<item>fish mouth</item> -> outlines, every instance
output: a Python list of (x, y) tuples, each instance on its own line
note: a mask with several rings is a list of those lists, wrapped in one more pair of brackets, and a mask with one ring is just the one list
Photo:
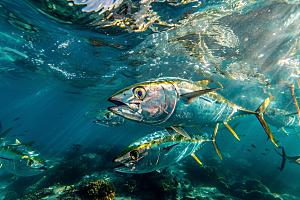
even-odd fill
[(120, 164), (116, 166), (111, 168), (111, 169), (116, 170), (119, 168), (123, 167), (127, 167), (128, 168), (125, 164), (121, 163)]
[(143, 118), (141, 114), (137, 112), (139, 110), (140, 106), (140, 104), (138, 103), (125, 103), (115, 97), (111, 97), (107, 100), (110, 102), (114, 103), (116, 106), (109, 107), (107, 108), (109, 111), (114, 113), (122, 117), (136, 121), (141, 121)]
[(118, 106), (126, 106), (128, 105), (119, 100), (114, 97), (110, 97), (108, 100), (108, 101), (113, 103)]

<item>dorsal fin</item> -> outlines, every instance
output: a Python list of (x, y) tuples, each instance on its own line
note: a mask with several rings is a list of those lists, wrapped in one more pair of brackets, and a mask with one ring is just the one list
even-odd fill
[(189, 139), (191, 139), (191, 138), (182, 127), (175, 126), (171, 126), (171, 128), (172, 128), (178, 133)]
[(31, 146), (36, 142), (34, 141), (29, 141), (31, 142), (22, 143), (22, 145), (29, 147)]
[(20, 145), (21, 143), (17, 138), (15, 142), (16, 145)]
[(180, 95), (180, 97), (182, 97), (186, 98), (187, 102), (190, 103), (193, 99), (198, 97), (207, 93), (212, 92), (215, 90), (221, 89), (219, 88), (213, 88), (211, 89), (207, 89), (195, 91)]

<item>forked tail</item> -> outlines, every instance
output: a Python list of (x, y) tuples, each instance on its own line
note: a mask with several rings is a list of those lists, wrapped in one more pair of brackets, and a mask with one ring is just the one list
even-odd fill
[(217, 124), (213, 134), (211, 138), (211, 140), (214, 146), (216, 151), (222, 161), (222, 157), (219, 149), (216, 142), (216, 136), (218, 128), (218, 125), (220, 124)]
[(277, 154), (281, 156), (283, 158), (280, 170), (281, 171), (284, 169), (286, 161), (286, 154), (284, 149), (281, 145), (280, 147), (277, 147), (282, 149), (282, 153), (281, 155), (278, 151), (277, 153), (277, 150), (274, 148)]
[(267, 134), (273, 143), (278, 147), (278, 146), (273, 135), (264, 118), (263, 119), (263, 114), (268, 106), (270, 102), (274, 97), (275, 96), (271, 96), (264, 101), (255, 112), (247, 110), (240, 109), (239, 108), (237, 113), (225, 122), (222, 123), (232, 132), (235, 137), (239, 140), (238, 136), (236, 134), (232, 128), (227, 124), (228, 121), (237, 117), (240, 116), (254, 114), (257, 118), (261, 124)]
[[(213, 134), (211, 138), (212, 139), (207, 141), (212, 141), (213, 144), (216, 150), (218, 155), (219, 155), (219, 156), (222, 161), (222, 157), (219, 149), (217, 145), (216, 140), (215, 140), (219, 124), (217, 123), (216, 127)], [(191, 155), (198, 163), (202, 165), (202, 164), (199, 159), (198, 159), (194, 153), (191, 154)]]
[(274, 97), (275, 96), (272, 96), (268, 98), (259, 106), (260, 107), (256, 110), (256, 114), (255, 115), (263, 127), (268, 136), (271, 140), (276, 146), (277, 148), (278, 146), (272, 133), (269, 127), (263, 117), (263, 114), (271, 101)]

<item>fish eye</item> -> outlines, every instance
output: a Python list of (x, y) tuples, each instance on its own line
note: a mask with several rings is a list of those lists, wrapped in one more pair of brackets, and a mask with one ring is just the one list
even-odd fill
[(106, 119), (109, 119), (109, 114), (106, 114)]
[(130, 156), (133, 160), (137, 160), (139, 156), (139, 152), (136, 150), (134, 150), (130, 152)]
[(135, 88), (134, 88), (133, 92), (136, 98), (140, 100), (143, 100), (146, 96), (146, 90), (142, 87), (137, 87)]
[(33, 166), (34, 162), (32, 159), (29, 159), (27, 163), (28, 166), (31, 167)]

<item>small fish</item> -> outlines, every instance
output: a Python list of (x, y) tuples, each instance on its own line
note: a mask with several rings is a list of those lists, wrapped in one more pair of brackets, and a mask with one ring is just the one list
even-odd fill
[(20, 134), (17, 136), (25, 136), (25, 134)]
[(124, 126), (135, 123), (131, 121), (124, 118), (109, 111), (105, 109), (99, 109), (101, 110), (96, 110), (85, 113), (84, 115), (87, 119), (94, 120), (95, 123), (102, 126), (109, 127), (115, 127)]
[(13, 129), (13, 127), (12, 127), (3, 132), (0, 136), (1, 141), (2, 139), (3, 146), (0, 147), (0, 165), (7, 169), (10, 172), (18, 176), (31, 176), (39, 174), (43, 172), (47, 169), (46, 166), (47, 164), (44, 159), (39, 152), (34, 149), (30, 147), (34, 142), (29, 142), (21, 144), (17, 139), (15, 144), (6, 145), (4, 141), (5, 136), (7, 135), (9, 131)]
[(13, 120), (14, 121), (16, 121), (20, 119), (20, 117), (18, 117)]
[(80, 144), (72, 144), (72, 146), (78, 147), (82, 147), (82, 145)]
[(252, 150), (248, 149), (249, 152), (252, 152), (250, 151)]
[(73, 146), (70, 148), (74, 150), (74, 151), (78, 151), (80, 149), (77, 147)]
[(190, 155), (199, 163), (202, 164), (199, 160), (194, 153), (204, 142), (211, 141), (213, 144), (220, 158), (222, 159), (220, 152), (216, 143), (215, 138), (217, 133), (218, 125), (217, 125), (211, 139), (205, 138), (201, 136), (194, 135), (189, 139), (179, 134), (175, 134), (173, 137), (169, 135), (167, 131), (158, 131), (147, 135), (136, 141), (129, 146), (120, 153), (113, 161), (114, 162), (119, 163), (119, 165), (113, 168), (111, 168), (119, 172), (130, 173), (146, 173), (161, 169), (169, 166), (177, 162)]
[(265, 153), (261, 153), (263, 155), (267, 155)]
[(271, 150), (266, 148), (266, 149), (264, 150), (269, 151)]
[(226, 99), (214, 91), (221, 88), (209, 88), (201, 82), (196, 82), (179, 78), (172, 78), (166, 77), (151, 81), (135, 84), (124, 89), (111, 96), (108, 100), (116, 105), (108, 108), (108, 110), (127, 119), (146, 125), (165, 127), (168, 132), (172, 129), (190, 139), (190, 136), (181, 128), (187, 126), (194, 126), (220, 123), (224, 124), (239, 141), (239, 139), (235, 132), (226, 122), (239, 116), (254, 114), (257, 117), (267, 134), (275, 145), (278, 146), (267, 124), (264, 119), (262, 114), (269, 104), (273, 97), (269, 97), (260, 105), (256, 111), (250, 111), (238, 106)]
[(283, 158), (282, 163), (280, 169), (281, 172), (283, 170), (285, 166), (286, 160), (287, 158), (290, 162), (291, 163), (295, 163), (300, 165), (300, 155), (296, 156), (286, 156), (286, 154), (284, 149), (281, 145), (280, 147), (277, 147), (282, 149), (282, 154), (281, 154), (274, 148), (277, 154), (281, 156)]
[(23, 131), (26, 132), (28, 132), (28, 130)]
[(252, 143), (251, 147), (255, 148), (257, 147), (253, 144)]
[(16, 137), (18, 135), (11, 135), (11, 137)]

